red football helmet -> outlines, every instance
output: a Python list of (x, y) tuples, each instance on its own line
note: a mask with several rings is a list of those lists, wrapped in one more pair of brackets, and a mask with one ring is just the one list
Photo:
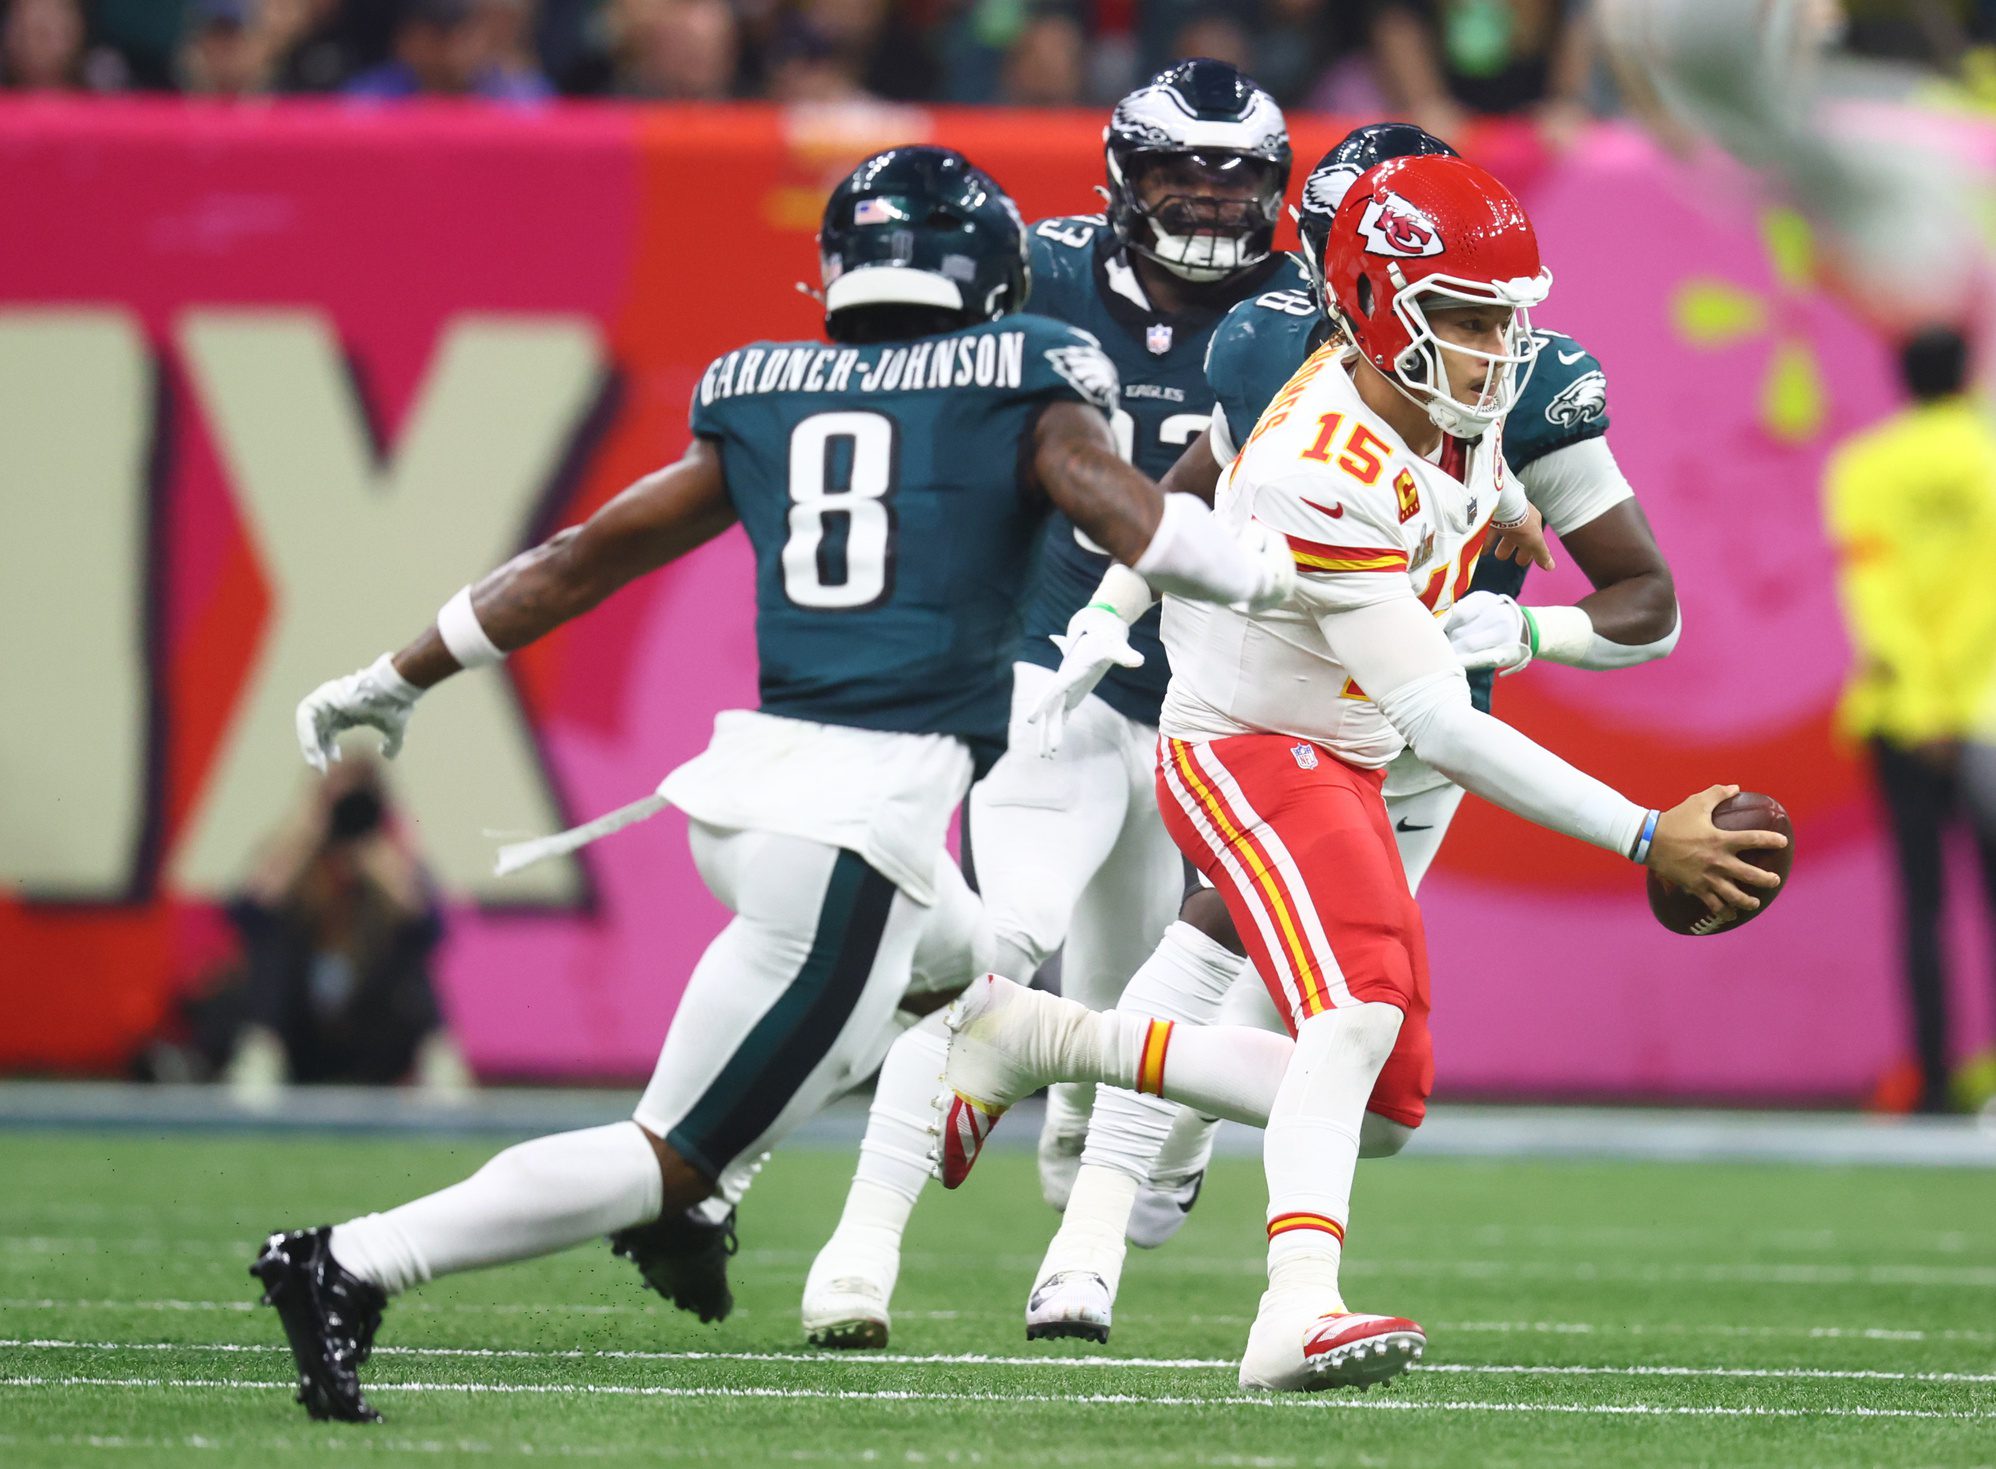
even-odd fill
[[(1542, 267), (1535, 232), (1521, 205), (1506, 187), (1484, 170), (1458, 157), (1431, 155), (1390, 159), (1364, 173), (1351, 185), (1332, 221), (1324, 255), (1325, 309), (1369, 361), (1446, 432), (1476, 439), (1511, 409), (1528, 377), (1537, 346), (1527, 312), (1547, 296), (1552, 275)], [(1502, 353), (1485, 353), (1450, 343), (1448, 350), (1492, 362), (1495, 369), (1477, 403), (1461, 403), (1449, 391), (1439, 343), (1425, 313), (1436, 307), (1492, 304), (1513, 309)]]

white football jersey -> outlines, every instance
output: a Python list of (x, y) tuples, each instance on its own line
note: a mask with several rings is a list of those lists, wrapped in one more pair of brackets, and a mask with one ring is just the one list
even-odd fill
[(1159, 726), (1170, 737), (1199, 741), (1245, 733), (1276, 733), (1316, 742), (1353, 766), (1379, 769), (1402, 752), (1404, 740), (1333, 656), (1311, 612), (1350, 610), (1396, 596), (1416, 596), (1439, 618), (1466, 592), (1505, 482), (1499, 425), (1474, 444), (1445, 438), (1440, 464), (1418, 455), (1361, 400), (1340, 349), (1332, 343), (1311, 356), (1270, 404), (1220, 482), (1215, 504), (1222, 521), (1237, 528), (1252, 519), (1287, 537), (1299, 569), (1300, 592), (1281, 607), (1251, 616), (1222, 605), (1168, 597), (1161, 618), (1172, 674)]

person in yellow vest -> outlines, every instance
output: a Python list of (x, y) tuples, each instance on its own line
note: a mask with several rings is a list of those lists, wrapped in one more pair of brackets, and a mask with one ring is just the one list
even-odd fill
[(1941, 931), (1946, 837), (1958, 825), (1975, 829), (1983, 897), (1996, 918), (1996, 834), (1971, 822), (1960, 778), (1963, 755), (1996, 680), (1996, 476), (1996, 426), (1967, 391), (1969, 352), (1965, 338), (1950, 329), (1929, 329), (1906, 342), (1900, 364), (1912, 405), (1841, 444), (1831, 460), (1827, 480), (1827, 526), (1838, 557), (1840, 588), (1855, 658), (1838, 716), (1842, 732), (1868, 744), (1893, 838), (1902, 909), (1902, 947), (1919, 1081), (1917, 1111), (1952, 1111), (1949, 1082), (1950, 1030)]

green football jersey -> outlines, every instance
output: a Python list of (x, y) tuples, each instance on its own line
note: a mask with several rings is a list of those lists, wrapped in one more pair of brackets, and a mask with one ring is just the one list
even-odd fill
[(1114, 404), (1114, 369), (1092, 340), (1067, 325), (1037, 315), (1013, 315), (946, 335), (859, 347), (812, 343), (755, 343), (728, 353), (708, 367), (694, 396), (692, 429), (719, 447), (729, 495), (754, 550), (761, 709), (773, 714), (865, 729), (955, 735), (986, 763), (1002, 751), (1009, 714), (1011, 670), (1021, 638), (1020, 589), (1027, 583), (1051, 506), (1030, 482), (1031, 440), (1037, 418), (1050, 403), (1079, 400), (1107, 412)]
[[(1121, 390), (1110, 420), (1123, 455), (1154, 480), (1163, 476), (1210, 421), (1214, 399), (1204, 371), (1207, 343), (1233, 303), (1261, 292), (1303, 283), (1303, 271), (1292, 255), (1278, 254), (1231, 282), (1225, 292), (1181, 313), (1163, 314), (1149, 306), (1132, 269), (1101, 215), (1043, 219), (1031, 229), (1032, 309), (1085, 330), (1099, 341), (1116, 368)], [(1057, 668), (1060, 655), (1048, 637), (1064, 631), (1071, 616), (1089, 601), (1110, 560), (1065, 517), (1056, 513), (1048, 526), (1039, 576), (1027, 606), (1024, 660)], [(1130, 642), (1146, 661), (1137, 669), (1112, 668), (1094, 692), (1120, 713), (1149, 725), (1157, 721), (1169, 672), (1155, 608), (1131, 628)]]

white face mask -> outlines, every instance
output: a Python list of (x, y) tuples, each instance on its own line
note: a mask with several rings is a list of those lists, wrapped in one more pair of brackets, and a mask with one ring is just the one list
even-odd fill
[[(1434, 275), (1396, 293), (1393, 310), (1412, 340), (1387, 375), (1397, 390), (1424, 409), (1431, 421), (1449, 435), (1476, 440), (1511, 411), (1529, 380), (1539, 345), (1531, 330), (1528, 309), (1544, 300), (1552, 284), (1549, 270), (1536, 277), (1502, 282), (1479, 282)], [(1501, 352), (1488, 352), (1443, 341), (1435, 334), (1422, 302), (1429, 296), (1446, 306), (1499, 304), (1512, 309)], [(1492, 364), (1486, 387), (1476, 403), (1464, 403), (1449, 391), (1444, 351)]]
[(1167, 269), (1189, 280), (1207, 282), (1223, 279), (1257, 262), (1260, 256), (1251, 256), (1244, 239), (1205, 233), (1187, 236), (1176, 236), (1166, 233), (1153, 218), (1151, 224), (1154, 245), (1144, 252)]

